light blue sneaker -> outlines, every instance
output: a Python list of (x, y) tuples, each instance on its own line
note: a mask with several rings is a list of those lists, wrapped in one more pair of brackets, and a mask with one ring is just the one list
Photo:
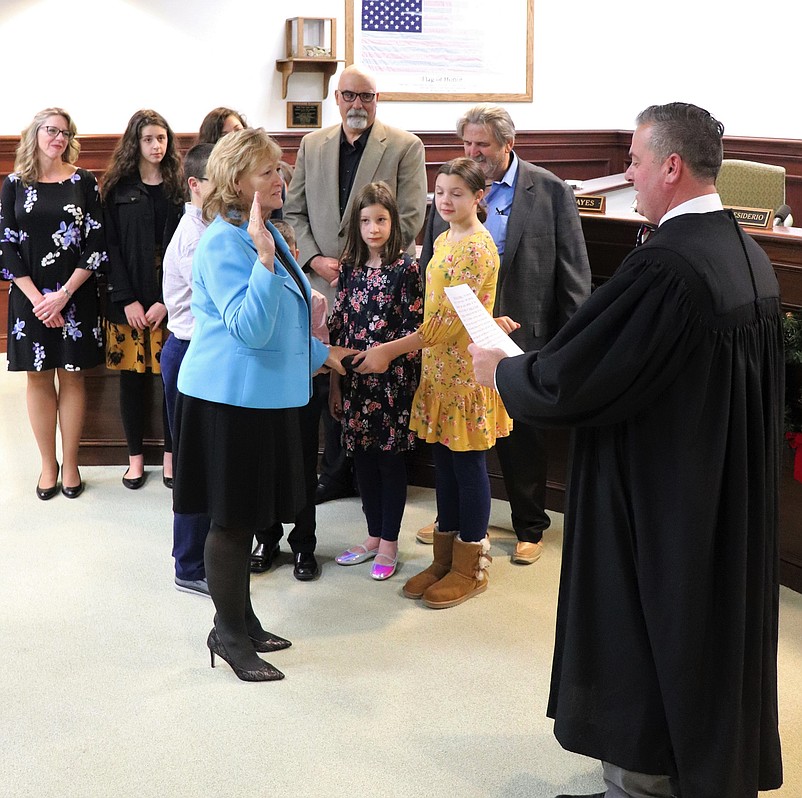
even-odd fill
[(210, 597), (207, 581), (205, 578), (197, 580), (183, 580), (176, 577), (175, 580), (176, 589), (183, 592), (199, 594)]

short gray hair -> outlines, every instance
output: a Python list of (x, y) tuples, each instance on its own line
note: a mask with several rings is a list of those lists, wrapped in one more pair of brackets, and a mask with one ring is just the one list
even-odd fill
[(486, 126), (498, 144), (503, 145), (509, 142), (514, 143), (516, 133), (513, 121), (507, 111), (499, 106), (481, 104), (468, 109), (458, 121), (456, 130), (459, 137), (463, 138), (464, 127), (469, 124), (474, 124)]
[(710, 180), (715, 183), (723, 158), (723, 137), (724, 126), (706, 110), (688, 103), (676, 102), (667, 104), (650, 106), (639, 114), (636, 121), (639, 126), (644, 125), (652, 128), (649, 146), (658, 160), (663, 161), (673, 153), (678, 154), (697, 178)]

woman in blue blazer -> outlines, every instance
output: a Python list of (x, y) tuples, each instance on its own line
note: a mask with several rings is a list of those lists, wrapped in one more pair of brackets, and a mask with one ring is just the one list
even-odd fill
[(288, 647), (290, 642), (263, 630), (250, 602), (250, 545), (254, 531), (280, 521), (290, 522), (305, 503), (298, 407), (309, 403), (313, 374), (324, 367), (344, 372), (339, 360), (347, 350), (327, 347), (311, 336), (310, 286), (278, 232), (265, 220), (281, 203), (280, 147), (261, 129), (247, 129), (229, 134), (215, 146), (205, 170), (212, 187), (202, 210), (209, 224), (194, 255), (192, 308), (196, 328), (179, 372), (176, 429), (177, 462), (174, 487), (174, 510), (180, 513), (203, 513), (213, 519), (205, 546), (205, 564), (209, 590), (218, 614), (207, 641), (213, 667), (215, 654), (228, 662), (241, 680), (268, 681), (283, 678), (283, 674), (256, 655)]

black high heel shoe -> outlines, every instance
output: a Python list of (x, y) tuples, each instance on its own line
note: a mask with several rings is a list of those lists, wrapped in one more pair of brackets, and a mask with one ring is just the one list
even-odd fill
[(265, 631), (264, 636), (260, 637), (249, 636), (255, 650), (260, 653), (270, 653), (288, 648), (292, 645), (291, 641), (285, 639), (272, 633)]
[[(258, 636), (248, 634), (255, 650), (260, 653), (270, 653), (291, 647), (292, 643), (288, 640), (262, 629), (262, 634)], [(217, 619), (216, 612), (213, 621), (216, 625)]]
[[(57, 472), (55, 484), (51, 487), (47, 488), (41, 488), (38, 481), (36, 488), (36, 496), (41, 500), (45, 501), (50, 499), (55, 496), (58, 491), (58, 475), (59, 467), (57, 463)], [(41, 473), (40, 478), (41, 480)]]
[(211, 668), (215, 667), (214, 662), (215, 654), (227, 662), (240, 680), (252, 682), (271, 681), (284, 679), (284, 674), (268, 663), (263, 662), (263, 667), (254, 670), (240, 668), (230, 657), (218, 635), (214, 626), (208, 635), (207, 644), (210, 652)]

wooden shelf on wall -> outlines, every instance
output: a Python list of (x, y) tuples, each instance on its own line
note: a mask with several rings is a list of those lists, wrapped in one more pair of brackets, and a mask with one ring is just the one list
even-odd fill
[(288, 91), (288, 84), (290, 76), (295, 72), (322, 72), (323, 86), (323, 99), (327, 98), (330, 80), (337, 70), (339, 64), (344, 62), (335, 58), (309, 57), (280, 59), (276, 61), (276, 69), (282, 74), (282, 99), (286, 99)]

